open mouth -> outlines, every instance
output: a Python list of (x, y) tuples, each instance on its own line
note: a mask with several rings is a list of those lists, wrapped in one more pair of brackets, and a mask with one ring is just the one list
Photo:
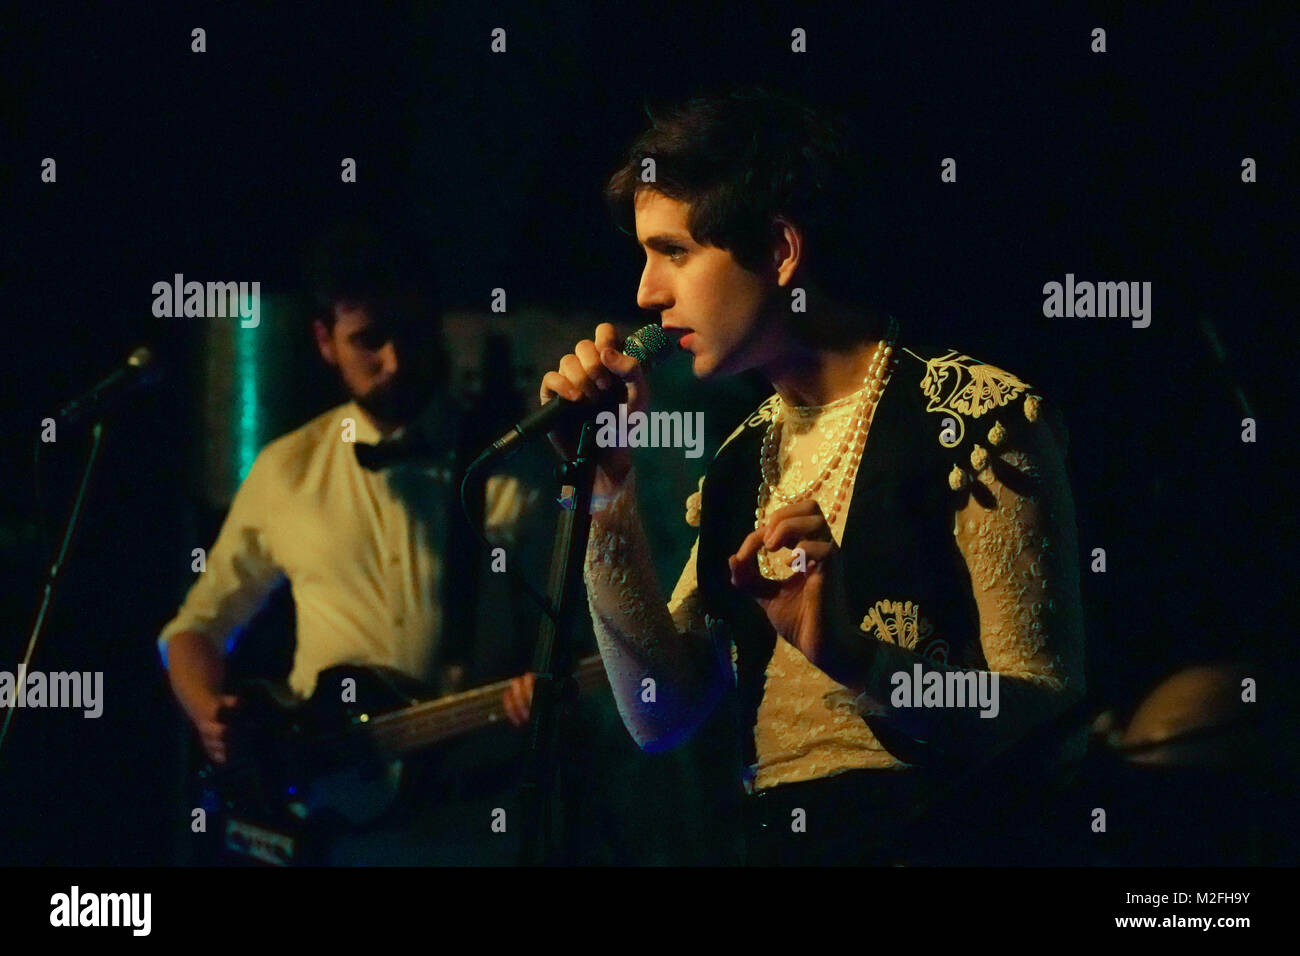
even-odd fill
[(664, 326), (664, 330), (667, 334), (677, 336), (677, 343), (678, 347), (686, 350), (690, 350), (690, 345), (694, 340), (696, 336), (693, 330), (683, 327)]

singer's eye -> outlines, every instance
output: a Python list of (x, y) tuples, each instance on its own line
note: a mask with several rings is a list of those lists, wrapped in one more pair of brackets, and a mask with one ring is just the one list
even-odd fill
[(375, 327), (369, 327), (353, 335), (352, 340), (358, 347), (371, 351), (376, 351), (384, 346), (392, 337), (391, 333), (381, 328)]
[(688, 251), (681, 246), (666, 246), (665, 253), (670, 260), (676, 263), (680, 263), (684, 258)]

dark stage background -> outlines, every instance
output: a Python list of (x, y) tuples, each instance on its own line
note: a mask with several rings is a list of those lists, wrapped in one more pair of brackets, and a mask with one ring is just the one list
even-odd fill
[[(1091, 690), (1123, 719), (1148, 688), (1184, 663), (1249, 660), (1264, 700), (1287, 695), (1294, 638), (1288, 615), (1295, 534), (1283, 395), (1292, 389), (1291, 268), (1295, 141), (1295, 19), (1261, 3), (1190, 13), (1183, 4), (996, 10), (984, 5), (850, 4), (627, 7), (593, 2), (268, 8), (227, 2), (190, 11), (29, 7), (4, 32), (7, 355), (0, 511), (0, 668), (17, 663), (37, 604), (43, 564), (31, 459), (40, 420), (106, 373), (138, 343), (153, 343), (172, 368), (166, 383), (114, 425), (75, 553), (34, 668), (105, 671), (106, 714), (94, 722), (66, 712), (20, 711), (0, 759), (0, 863), (163, 863), (184, 857), (176, 805), (183, 736), (153, 645), (188, 585), (191, 548), (209, 546), (212, 515), (198, 505), (200, 320), (152, 318), (156, 280), (260, 280), (264, 294), (297, 295), (302, 242), (344, 213), (404, 216), (435, 248), (460, 360), (473, 373), (486, 324), (523, 329), (529, 310), (550, 317), (554, 336), (528, 336), (515, 355), (522, 392), (532, 400), (539, 375), (602, 317), (635, 328), (639, 249), (610, 223), (598, 191), (653, 103), (731, 82), (762, 82), (847, 109), (869, 132), (879, 219), (860, 223), (880, 240), (870, 270), (907, 336), (954, 347), (1018, 373), (1066, 409), (1082, 553), (1106, 548), (1108, 572), (1084, 574)], [(604, 697), (589, 718), (601, 733), (594, 773), (623, 843), (592, 848), (596, 861), (675, 863), (727, 860), (728, 837), (707, 823), (734, 781), (724, 725), (674, 754), (639, 755)], [(692, 541), (680, 505), (720, 440), (763, 394), (753, 382), (696, 388), (679, 367), (656, 394), (675, 408), (708, 408), (709, 448), (701, 460), (661, 461), (646, 494), (665, 516), (654, 543), (667, 591)], [(1070, 272), (1080, 279), (1153, 282), (1153, 321), (1043, 318), (1041, 286)], [(64, 516), (85, 444), (70, 428), (45, 453), (43, 490), (52, 534)], [(288, 429), (333, 401), (322, 372), (280, 384)], [(1268, 728), (1270, 754), (1293, 755), (1292, 723)], [(1258, 424), (1259, 441), (1242, 443), (1239, 388)], [(506, 288), (511, 311), (489, 318), (490, 291)], [(1088, 51), (1093, 26), (1108, 30), (1108, 53)], [(790, 53), (792, 28), (807, 29), (809, 53)], [(488, 51), (493, 27), (507, 29), (508, 53)], [(341, 158), (356, 158), (358, 182), (340, 183)], [(958, 182), (940, 182), (940, 160), (957, 158)], [(42, 158), (57, 159), (57, 184), (40, 182)], [(1244, 156), (1258, 160), (1259, 182), (1240, 181)], [(190, 52), (192, 28), (207, 30), (207, 53)]]

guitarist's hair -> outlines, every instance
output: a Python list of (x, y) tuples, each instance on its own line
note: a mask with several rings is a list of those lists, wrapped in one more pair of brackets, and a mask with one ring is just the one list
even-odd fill
[(440, 319), (442, 308), (435, 270), (428, 252), (430, 242), (403, 225), (391, 222), (382, 225), (368, 218), (352, 217), (336, 221), (330, 229), (309, 242), (303, 256), (303, 268), (306, 286), (317, 314), (312, 315), (330, 327), (334, 320), (334, 307), (341, 303), (366, 303), (391, 294), (417, 293), (428, 302), (429, 319)]

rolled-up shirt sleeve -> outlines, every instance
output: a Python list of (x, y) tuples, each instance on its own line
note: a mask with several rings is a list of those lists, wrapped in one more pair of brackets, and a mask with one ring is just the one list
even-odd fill
[(267, 520), (274, 510), (272, 470), (264, 453), (258, 456), (236, 494), (216, 541), (208, 552), (203, 566), (175, 616), (161, 631), (156, 643), (165, 667), (168, 663), (168, 641), (178, 633), (189, 631), (201, 633), (221, 652), (225, 652), (227, 640), (251, 619), (285, 575), (269, 548)]

